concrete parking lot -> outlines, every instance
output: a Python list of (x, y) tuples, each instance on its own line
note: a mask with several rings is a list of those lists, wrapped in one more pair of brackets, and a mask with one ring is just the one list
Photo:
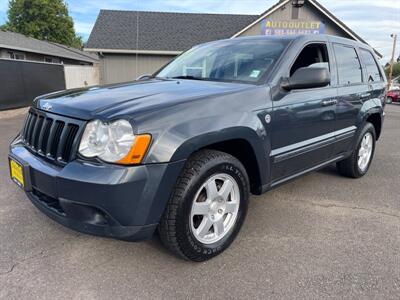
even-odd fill
[(193, 263), (177, 259), (164, 249), (157, 238), (143, 243), (131, 243), (81, 234), (62, 227), (38, 211), (8, 178), (8, 145), (22, 125), (25, 113), (9, 114), (0, 113), (0, 299), (61, 299), (146, 299), (174, 298), (250, 299), (254, 298), (299, 299), (400, 299), (400, 106), (388, 105), (386, 111), (387, 115), (382, 136), (377, 146), (375, 158), (368, 174), (360, 180), (349, 179), (339, 176), (333, 167), (311, 174), (289, 183), (263, 195), (251, 198), (248, 217), (237, 239), (227, 251), (209, 262)]

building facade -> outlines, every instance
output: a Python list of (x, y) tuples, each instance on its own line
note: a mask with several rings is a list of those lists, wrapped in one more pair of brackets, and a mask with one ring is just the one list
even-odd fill
[[(365, 43), (365, 41), (315, 0), (282, 0), (260, 15), (195, 14), (189, 13), (176, 13), (102, 10), (97, 18), (96, 23), (86, 45), (85, 50), (99, 55), (100, 63), (100, 82), (104, 84), (131, 81), (144, 74), (152, 74), (182, 52), (197, 44), (215, 40), (257, 35), (319, 34), (328, 34), (353, 39)], [(377, 56), (381, 56), (377, 51)]]

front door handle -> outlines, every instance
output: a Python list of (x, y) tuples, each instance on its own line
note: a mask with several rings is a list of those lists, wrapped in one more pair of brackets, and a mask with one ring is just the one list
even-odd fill
[(322, 106), (331, 106), (337, 104), (337, 100), (336, 99), (333, 99), (329, 100), (324, 100), (321, 102)]

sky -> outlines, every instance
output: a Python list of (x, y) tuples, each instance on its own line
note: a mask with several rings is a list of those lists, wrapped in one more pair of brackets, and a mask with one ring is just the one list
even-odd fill
[[(74, 18), (76, 32), (83, 37), (85, 42), (88, 38), (100, 9), (152, 11), (187, 12), (204, 13), (254, 14), (261, 14), (279, 0), (110, 0), (66, 0), (70, 15)], [(396, 57), (400, 56), (400, 0), (319, 0), (319, 2), (377, 50), (384, 55), (383, 62), (389, 61), (391, 55), (392, 41), (390, 34), (395, 33), (399, 34), (397, 46)], [(0, 0), (0, 25), (6, 21), (6, 13), (8, 5), (8, 0)]]

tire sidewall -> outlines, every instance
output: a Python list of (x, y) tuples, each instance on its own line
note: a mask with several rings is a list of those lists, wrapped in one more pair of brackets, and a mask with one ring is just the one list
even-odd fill
[[(239, 231), (247, 213), (249, 189), (249, 185), (247, 176), (243, 167), (231, 161), (224, 161), (226, 162), (212, 160), (203, 165), (199, 173), (192, 177), (183, 196), (183, 203), (181, 207), (180, 214), (182, 222), (177, 228), (178, 231), (184, 231), (177, 234), (182, 238), (180, 242), (184, 245), (183, 249), (190, 249), (190, 253), (185, 253), (186, 255), (191, 256), (195, 254), (210, 257), (212, 257), (218, 254), (224, 250), (232, 243)], [(238, 213), (236, 221), (234, 225), (226, 235), (220, 240), (212, 244), (204, 244), (197, 240), (193, 234), (191, 229), (190, 220), (192, 206), (195, 199), (196, 194), (202, 185), (212, 176), (219, 173), (224, 173), (233, 177), (236, 181), (239, 187), (240, 200)]]
[[(354, 166), (357, 176), (360, 177), (366, 174), (368, 171), (372, 162), (374, 155), (376, 143), (376, 133), (374, 127), (371, 123), (366, 123), (366, 124), (360, 134), (355, 153), (354, 154), (354, 160), (355, 166)], [(362, 141), (364, 137), (367, 133), (371, 133), (373, 140), (372, 151), (371, 156), (366, 169), (362, 171), (359, 167), (358, 162), (358, 155), (361, 145)]]

